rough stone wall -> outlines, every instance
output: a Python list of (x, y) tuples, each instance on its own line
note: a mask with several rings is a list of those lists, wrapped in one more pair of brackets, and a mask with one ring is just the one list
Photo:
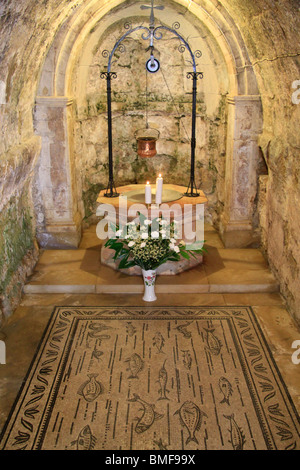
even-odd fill
[(14, 147), (4, 155), (0, 155), (0, 192), (1, 196), (0, 205), (0, 327), (6, 317), (10, 315), (20, 300), (23, 286), (27, 276), (31, 274), (33, 268), (38, 258), (38, 248), (35, 242), (35, 236), (31, 187), (35, 163), (40, 149), (40, 142), (38, 138), (33, 138), (25, 144)]
[(0, 146), (0, 327), (18, 304), (26, 278), (31, 272), (38, 259), (38, 248), (35, 241), (35, 223), (32, 196), (32, 184), (34, 172), (41, 146), (40, 140), (34, 133), (32, 117), (39, 70), (48, 48), (52, 41), (54, 32), (64, 17), (76, 2), (59, 1), (43, 2), (25, 1), (4, 1), (0, 3), (0, 126), (1, 133)]
[(0, 307), (1, 311), (0, 326), (2, 321), (12, 313), (14, 309), (18, 304), (20, 300), (24, 283), (26, 279), (32, 272), (32, 270), (38, 259), (38, 249), (34, 239), (34, 233), (32, 221), (32, 215), (30, 215), (28, 207), (28, 193), (30, 190), (27, 186), (19, 197), (14, 196), (2, 211), (0, 221), (0, 245), (1, 249), (0, 260)]
[(246, 2), (230, 1), (230, 11), (243, 34), (254, 68), (259, 85), (263, 108), (263, 131), (259, 142), (269, 174), (260, 178), (259, 208), (262, 248), (273, 272), (279, 281), (282, 293), (293, 316), (300, 322), (300, 244), (299, 240), (300, 226), (300, 135), (299, 131), (300, 113), (300, 95), (294, 87), (299, 89), (300, 71), (300, 18), (298, 1), (284, 1)]
[(35, 97), (40, 70), (49, 47), (57, 30), (65, 19), (81, 2), (65, 0), (52, 0), (40, 2), (33, 0), (13, 0), (0, 2), (0, 29), (1, 33), (0, 50), (0, 80), (2, 92), (0, 106), (2, 137), (0, 141), (0, 154), (3, 154), (12, 147), (30, 138), (34, 134), (33, 123), (33, 110)]

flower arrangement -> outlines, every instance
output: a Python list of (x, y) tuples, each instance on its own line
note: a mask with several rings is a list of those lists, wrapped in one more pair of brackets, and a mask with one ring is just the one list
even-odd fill
[(192, 256), (196, 259), (196, 254), (200, 254), (207, 250), (203, 247), (191, 250), (187, 249), (184, 240), (178, 243), (176, 238), (178, 233), (176, 220), (169, 223), (161, 217), (157, 217), (152, 220), (147, 219), (143, 214), (139, 213), (139, 217), (137, 221), (128, 222), (122, 229), (118, 226), (114, 227), (114, 237), (109, 238), (105, 246), (115, 251), (114, 260), (120, 260), (119, 269), (124, 269), (139, 265), (145, 271), (154, 270), (167, 261), (179, 261), (182, 257), (188, 259)]

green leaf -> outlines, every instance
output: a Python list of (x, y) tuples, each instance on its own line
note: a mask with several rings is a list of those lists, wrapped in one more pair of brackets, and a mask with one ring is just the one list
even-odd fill
[(197, 259), (197, 257), (194, 251), (190, 250), (186, 250), (188, 251), (185, 251), (188, 255), (194, 257), (192, 258)]
[(133, 261), (128, 261), (128, 263), (126, 265), (127, 269), (128, 268), (136, 266), (136, 265), (135, 261), (131, 260)]
[(118, 270), (119, 269), (127, 269), (127, 264), (126, 260), (122, 260), (119, 264)]
[(184, 251), (180, 251), (181, 256), (186, 259), (189, 260), (190, 258), (189, 254)]
[(127, 255), (128, 253), (128, 257), (130, 253), (130, 249), (123, 246), (119, 254), (121, 256)]
[(118, 250), (120, 250), (118, 249), (123, 247), (123, 243), (115, 239), (113, 239), (110, 245), (112, 249)]
[(198, 254), (202, 254), (203, 252), (204, 251), (208, 251), (203, 248), (202, 249), (196, 250), (190, 250), (190, 253)]
[(158, 264), (160, 265), (167, 261), (179, 261), (180, 259), (180, 255), (174, 252), (170, 252), (169, 254), (168, 252), (168, 255), (161, 259), (160, 263)]
[(117, 260), (122, 249), (122, 243), (121, 246), (116, 249), (115, 250), (115, 254), (113, 258), (115, 260)]
[(107, 247), (111, 247), (116, 241), (116, 239), (108, 239), (104, 246)]
[(123, 257), (122, 259), (121, 257), (121, 260), (119, 264), (119, 269), (125, 269), (129, 266), (126, 265), (130, 264), (128, 262), (129, 253), (128, 255)]

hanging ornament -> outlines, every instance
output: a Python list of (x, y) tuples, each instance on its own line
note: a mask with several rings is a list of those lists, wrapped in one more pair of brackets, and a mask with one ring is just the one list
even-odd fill
[(154, 57), (152, 53), (150, 57), (150, 58), (146, 63), (146, 68), (148, 72), (153, 73), (157, 72), (160, 68), (160, 62), (156, 59)]
[(144, 129), (140, 129), (135, 132), (135, 137), (137, 141), (138, 145), (137, 153), (141, 158), (145, 158), (154, 157), (157, 153), (156, 146), (156, 142), (160, 136), (160, 132), (156, 129), (152, 128), (146, 128)]
[[(156, 147), (156, 142), (160, 136), (160, 132), (157, 129), (149, 127), (148, 118), (148, 86), (147, 71), (146, 73), (146, 96), (145, 111), (146, 109), (145, 118), (146, 124), (145, 128), (137, 130), (135, 133), (135, 137), (137, 141), (137, 151), (138, 155), (142, 158), (148, 158), (153, 157), (157, 154)], [(155, 61), (153, 66), (149, 63), (149, 67), (153, 67), (154, 70), (157, 61), (159, 69), (159, 62), (153, 58), (152, 49), (151, 51), (151, 57), (148, 62), (151, 62), (151, 58)]]
[(153, 54), (154, 48), (153, 44), (154, 36), (155, 23), (154, 16), (154, 9), (164, 10), (164, 6), (154, 6), (154, 0), (151, 0), (151, 6), (141, 6), (141, 9), (146, 9), (151, 8), (150, 20), (149, 25), (149, 29), (150, 45), (148, 49), (146, 50), (150, 50), (150, 58), (146, 63), (146, 68), (148, 72), (153, 73), (157, 72), (160, 68), (160, 64), (159, 60), (155, 59)]

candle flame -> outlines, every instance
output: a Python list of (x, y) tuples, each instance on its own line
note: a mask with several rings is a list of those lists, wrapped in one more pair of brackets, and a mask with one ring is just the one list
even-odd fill
[(151, 182), (147, 181), (147, 185), (151, 184), (149, 183)]
[(159, 174), (159, 178), (163, 177), (161, 176), (163, 175)]

